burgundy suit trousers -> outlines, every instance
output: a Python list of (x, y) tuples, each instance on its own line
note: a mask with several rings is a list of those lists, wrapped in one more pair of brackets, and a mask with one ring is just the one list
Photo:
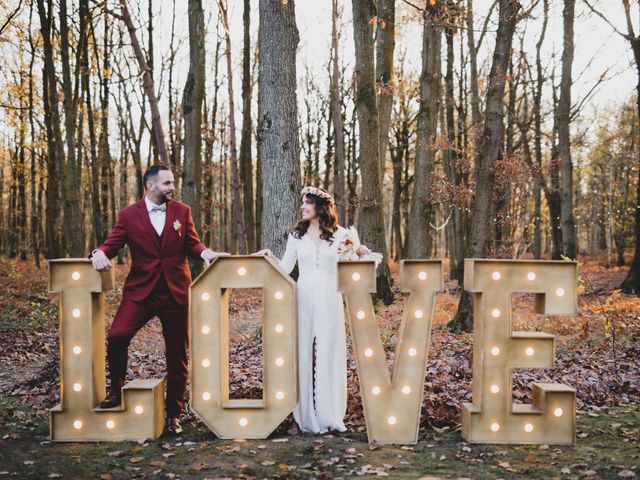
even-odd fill
[(167, 285), (162, 274), (151, 294), (144, 301), (123, 300), (117, 312), (107, 338), (107, 355), (112, 389), (124, 386), (127, 369), (129, 344), (136, 333), (152, 318), (156, 316), (160, 318), (165, 345), (167, 371), (166, 380), (167, 387), (166, 398), (166, 416), (178, 416), (184, 409), (185, 395), (188, 372), (188, 305), (181, 305), (176, 302)]

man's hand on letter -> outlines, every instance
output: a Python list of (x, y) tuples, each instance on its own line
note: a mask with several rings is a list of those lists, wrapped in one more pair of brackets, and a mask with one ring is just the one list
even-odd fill
[(219, 257), (230, 256), (230, 253), (224, 252), (215, 252), (210, 249), (209, 249), (202, 251), (201, 256), (203, 259), (207, 264), (208, 265), (212, 263), (215, 259)]
[(110, 261), (102, 250), (97, 249), (92, 252), (91, 260), (94, 268), (98, 271), (105, 271), (111, 269), (112, 265)]

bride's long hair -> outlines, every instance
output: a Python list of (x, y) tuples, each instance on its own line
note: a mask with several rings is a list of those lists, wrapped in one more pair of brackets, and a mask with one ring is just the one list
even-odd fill
[[(331, 243), (333, 242), (333, 234), (338, 228), (338, 214), (335, 205), (316, 195), (308, 193), (302, 198), (306, 197), (310, 202), (314, 204), (316, 213), (319, 218), (319, 224), (321, 232), (320, 238)], [(291, 232), (294, 237), (300, 239), (307, 231), (310, 224), (310, 220), (299, 220)]]

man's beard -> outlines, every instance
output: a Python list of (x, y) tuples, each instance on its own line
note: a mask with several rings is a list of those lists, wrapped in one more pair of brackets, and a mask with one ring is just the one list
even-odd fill
[(161, 201), (161, 203), (165, 203), (172, 199), (173, 193), (173, 192), (169, 193), (161, 193), (160, 199)]

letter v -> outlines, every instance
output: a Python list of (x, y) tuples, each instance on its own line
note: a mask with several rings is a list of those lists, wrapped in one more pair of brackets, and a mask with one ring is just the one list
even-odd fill
[(390, 377), (370, 294), (376, 291), (375, 262), (339, 262), (338, 289), (345, 295), (355, 355), (369, 442), (384, 444), (413, 444), (417, 443), (425, 375), (426, 361), (428, 355), (436, 292), (442, 289), (442, 262), (438, 260), (403, 260), (400, 265), (401, 292), (410, 293), (403, 314), (395, 352), (393, 373)]

